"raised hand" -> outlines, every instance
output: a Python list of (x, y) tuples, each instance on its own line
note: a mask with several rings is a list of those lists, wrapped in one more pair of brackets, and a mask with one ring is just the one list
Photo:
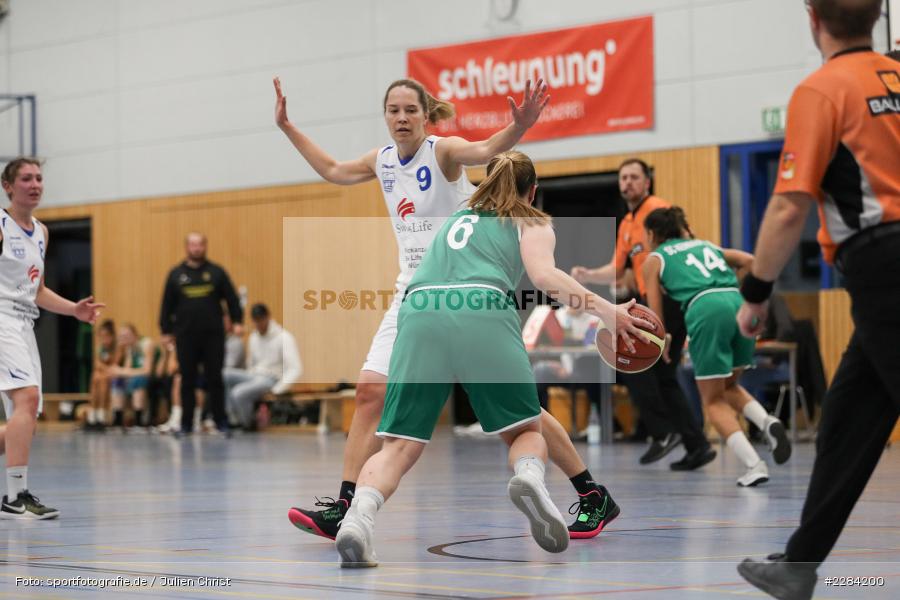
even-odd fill
[(94, 325), (100, 314), (100, 309), (107, 307), (104, 303), (95, 303), (92, 295), (77, 302), (72, 315), (79, 320)]
[(275, 77), (273, 80), (276, 94), (275, 117), (276, 125), (281, 128), (288, 124), (289, 122), (286, 105), (286, 96), (283, 95), (279, 78)]
[(534, 125), (538, 119), (543, 109), (549, 101), (548, 86), (540, 78), (532, 91), (530, 79), (526, 83), (522, 104), (518, 107), (513, 98), (508, 96), (508, 100), (515, 124), (523, 129), (527, 129)]

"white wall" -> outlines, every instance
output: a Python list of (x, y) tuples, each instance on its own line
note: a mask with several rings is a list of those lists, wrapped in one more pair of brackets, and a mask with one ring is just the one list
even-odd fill
[[(786, 103), (792, 88), (821, 62), (809, 37), (803, 2), (782, 0), (522, 0), (513, 24), (491, 22), (488, 0), (12, 0), (10, 14), (0, 24), (0, 92), (38, 94), (38, 152), (47, 159), (45, 206), (317, 180), (273, 123), (272, 75), (280, 75), (287, 93), (290, 118), (335, 156), (349, 159), (387, 141), (380, 110), (381, 95), (388, 82), (405, 74), (406, 48), (458, 43), (502, 35), (566, 27), (652, 13), (655, 17), (656, 129), (647, 131), (556, 140), (527, 145), (524, 149), (538, 160), (763, 139), (760, 109)], [(0, 154), (8, 152), (15, 123), (9, 111), (0, 115)]]

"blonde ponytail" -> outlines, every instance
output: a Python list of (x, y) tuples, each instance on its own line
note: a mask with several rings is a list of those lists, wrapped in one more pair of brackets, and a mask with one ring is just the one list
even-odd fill
[(533, 163), (528, 156), (518, 151), (508, 151), (499, 154), (492, 158), (487, 167), (487, 176), (467, 203), (470, 209), (482, 212), (492, 212), (502, 219), (511, 218), (524, 226), (543, 225), (550, 222), (550, 216), (531, 205), (527, 198), (531, 189), (536, 183), (536, 174)]

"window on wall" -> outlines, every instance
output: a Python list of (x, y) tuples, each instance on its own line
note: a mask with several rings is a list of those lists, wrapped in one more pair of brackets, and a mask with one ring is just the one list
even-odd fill
[[(720, 152), (722, 208), (722, 245), (753, 252), (765, 210), (774, 188), (783, 140), (722, 146)], [(779, 278), (779, 288), (785, 291), (813, 291), (834, 286), (834, 271), (822, 260), (816, 237), (818, 218), (815, 210), (810, 210), (798, 249), (792, 256)]]

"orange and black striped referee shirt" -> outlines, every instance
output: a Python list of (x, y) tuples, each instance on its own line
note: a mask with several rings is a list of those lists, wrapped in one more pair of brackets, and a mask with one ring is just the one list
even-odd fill
[(651, 195), (643, 199), (634, 210), (629, 211), (620, 224), (618, 229), (615, 254), (614, 258), (617, 269), (625, 269), (629, 258), (639, 290), (641, 296), (647, 295), (643, 275), (643, 265), (650, 252), (647, 243), (644, 222), (647, 216), (654, 210), (661, 208), (671, 208), (670, 203), (658, 197)]
[(856, 233), (879, 224), (900, 220), (900, 63), (866, 48), (854, 48), (837, 53), (796, 88), (788, 106), (786, 134), (774, 193), (806, 192), (818, 200), (820, 223), (818, 238), (826, 261), (832, 264), (838, 246)]

